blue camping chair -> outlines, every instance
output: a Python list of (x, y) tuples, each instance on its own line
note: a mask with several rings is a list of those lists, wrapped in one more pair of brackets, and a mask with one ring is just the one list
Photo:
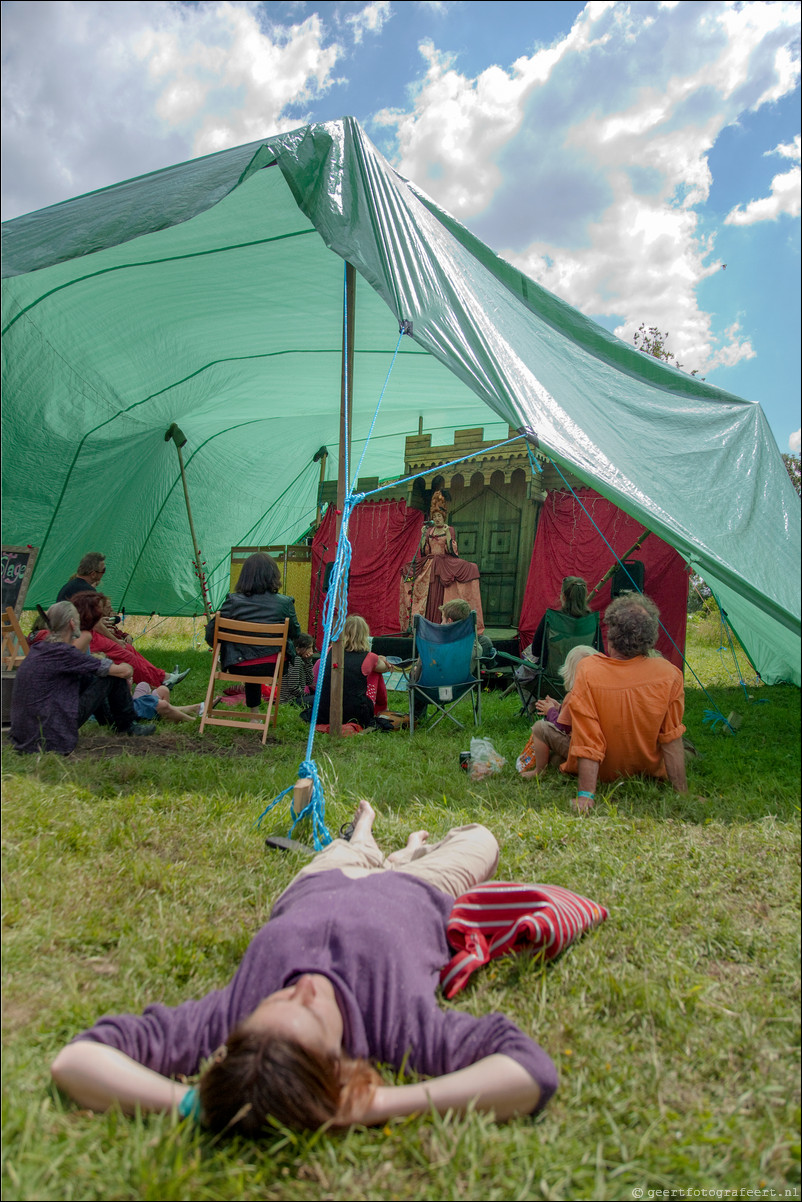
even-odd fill
[(410, 724), (410, 736), (415, 732), (415, 699), (435, 706), (439, 713), (427, 726), (432, 730), (445, 716), (462, 729), (464, 725), (451, 711), (465, 696), (471, 696), (474, 724), (478, 725), (481, 718), (481, 681), (469, 670), (476, 640), (476, 613), (472, 612), (469, 617), (455, 623), (435, 624), (416, 614), (413, 621), (413, 660), (420, 660), (421, 666), (417, 680), (410, 680), (408, 685)]

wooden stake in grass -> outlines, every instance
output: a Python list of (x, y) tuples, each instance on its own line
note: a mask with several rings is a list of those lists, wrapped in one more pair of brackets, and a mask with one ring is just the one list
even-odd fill
[(309, 778), (297, 780), (293, 788), (293, 798), (292, 805), (296, 816), (300, 815), (309, 803), (311, 799), (312, 791), (312, 781)]

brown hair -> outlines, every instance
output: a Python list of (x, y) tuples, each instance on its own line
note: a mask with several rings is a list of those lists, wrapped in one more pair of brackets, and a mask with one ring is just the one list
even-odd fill
[(278, 593), (281, 586), (281, 573), (275, 560), (269, 554), (257, 552), (248, 557), (244, 562), (237, 582), (235, 591), (246, 596), (258, 595), (268, 593)]
[(571, 576), (567, 576), (563, 580), (561, 588), (561, 611), (574, 618), (582, 617), (591, 612), (587, 604), (587, 584), (583, 578)]
[(440, 607), (442, 616), (444, 622), (456, 622), (464, 619), (470, 617), (471, 611), (470, 605), (464, 599), (456, 599), (445, 603)]
[(316, 1053), (291, 1040), (268, 1033), (253, 1032), (241, 1023), (230, 1035), (226, 1044), (200, 1079), (199, 1090), (203, 1122), (214, 1131), (253, 1136), (263, 1133), (270, 1120), (295, 1129), (316, 1129), (329, 1122), (347, 1122), (367, 1100), (381, 1079), (367, 1061)]
[(78, 612), (82, 631), (92, 630), (104, 613), (104, 601), (108, 599), (102, 594), (88, 590), (74, 594), (71, 600)]
[(105, 565), (105, 554), (98, 552), (85, 553), (79, 564), (75, 575), (84, 578), (90, 574), (101, 571)]
[(654, 602), (643, 594), (625, 593), (616, 598), (608, 607), (605, 613), (608, 646), (614, 649), (618, 656), (625, 659), (647, 654), (653, 648), (659, 634), (659, 611)]

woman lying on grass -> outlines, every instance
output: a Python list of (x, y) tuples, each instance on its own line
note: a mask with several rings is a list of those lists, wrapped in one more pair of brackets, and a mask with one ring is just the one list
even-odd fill
[[(295, 1128), (376, 1123), (429, 1109), (464, 1111), (471, 1102), (502, 1120), (541, 1109), (556, 1088), (556, 1070), (547, 1054), (503, 1015), (478, 1017), (439, 1008), (434, 995), (440, 969), (452, 956), (444, 933), (454, 898), (493, 874), (498, 860), (498, 842), (480, 825), (455, 828), (438, 844), (428, 845), (426, 831), (411, 835), (406, 847), (385, 859), (372, 836), (374, 810), (363, 800), (357, 809), (350, 843), (338, 838), (302, 870), (276, 903), (270, 920), (253, 938), (233, 979), (225, 988), (173, 1008), (155, 1003), (141, 1015), (106, 1016), (61, 1051), (51, 1069), (56, 1083), (83, 1106), (100, 1111), (117, 1104), (126, 1112), (194, 1108), (194, 1093), (171, 1077), (193, 1075), (211, 1058), (199, 1082), (200, 1119), (213, 1130), (258, 1135), (270, 1120)], [(430, 1079), (410, 1085), (385, 1085), (367, 1058), (399, 1069), (404, 1065)]]

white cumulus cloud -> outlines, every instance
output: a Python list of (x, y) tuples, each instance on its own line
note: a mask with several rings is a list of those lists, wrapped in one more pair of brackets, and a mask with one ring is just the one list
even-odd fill
[(802, 429), (798, 429), (789, 436), (789, 452), (795, 454), (799, 454), (802, 447)]
[[(687, 368), (705, 371), (754, 357), (755, 350), (735, 320), (718, 336), (696, 297), (699, 283), (721, 268), (710, 235), (702, 231), (697, 210), (707, 200), (712, 182), (708, 156), (720, 132), (742, 114), (783, 97), (798, 84), (798, 9), (792, 4), (761, 5), (613, 4), (600, 0), (585, 7), (566, 36), (502, 66), (492, 66), (473, 77), (458, 70), (458, 61), (427, 41), (419, 45), (425, 68), (405, 110), (377, 114), (377, 123), (397, 131), (397, 167), (529, 275), (586, 313), (617, 320), (617, 335), (629, 339), (641, 322), (671, 331), (670, 347)], [(792, 205), (789, 189), (780, 183), (783, 204)]]
[(303, 118), (286, 116), (286, 107), (307, 104), (330, 86), (334, 67), (341, 52), (337, 44), (324, 45), (322, 23), (315, 13), (299, 24), (263, 30), (255, 8), (224, 2), (201, 12), (195, 21), (172, 20), (166, 28), (146, 29), (134, 47), (160, 88), (156, 111), (168, 127), (184, 128), (192, 124), (192, 152), (203, 154), (252, 140), (302, 124)]
[(309, 106), (336, 84), (334, 69), (343, 52), (315, 12), (294, 25), (265, 24), (263, 5), (215, 1), (188, 5), (139, 0), (110, 4), (92, 0), (65, 3), (17, 4), (4, 9), (3, 178), (3, 217), (11, 217), (30, 209), (201, 154), (303, 125)]
[[(802, 208), (802, 174), (798, 165), (786, 172), (775, 175), (771, 182), (771, 195), (749, 202), (745, 207), (737, 206), (732, 209), (725, 219), (726, 224), (747, 225), (766, 220), (776, 220), (782, 213), (792, 217), (798, 217)], [(766, 154), (776, 154), (800, 162), (800, 136), (796, 135), (793, 143), (782, 143)]]
[(366, 5), (360, 12), (346, 16), (345, 23), (352, 28), (353, 39), (356, 44), (360, 44), (365, 33), (380, 33), (384, 25), (392, 15), (392, 9), (390, 0), (373, 0), (373, 2)]

